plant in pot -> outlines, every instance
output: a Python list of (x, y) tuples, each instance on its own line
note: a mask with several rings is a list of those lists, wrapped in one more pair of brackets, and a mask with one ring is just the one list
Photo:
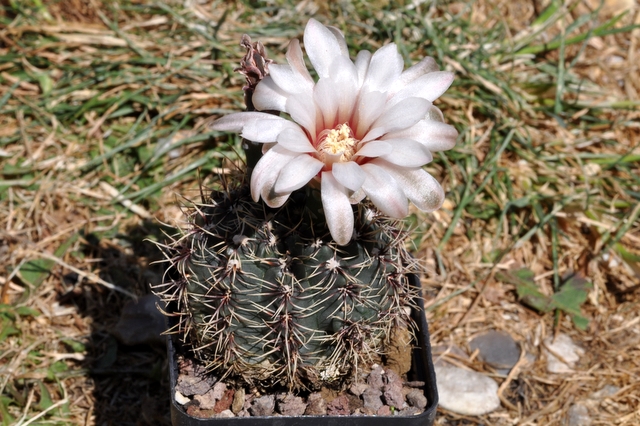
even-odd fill
[[(247, 169), (221, 181), (223, 185), (190, 210), (188, 230), (163, 248), (169, 262), (168, 280), (155, 289), (167, 306), (171, 327), (169, 345), (172, 379), (172, 417), (175, 424), (201, 424), (200, 417), (230, 417), (223, 421), (253, 424), (276, 424), (298, 424), (306, 413), (313, 424), (341, 424), (347, 414), (362, 415), (348, 420), (354, 424), (381, 425), (392, 417), (401, 424), (431, 424), (438, 400), (417, 273), (419, 268), (404, 246), (406, 233), (400, 220), (408, 214), (408, 200), (425, 212), (440, 208), (445, 195), (439, 183), (421, 167), (432, 161), (432, 153), (453, 148), (458, 132), (445, 123), (441, 111), (431, 103), (451, 85), (453, 74), (441, 71), (430, 57), (403, 71), (404, 63), (394, 44), (388, 44), (372, 54), (362, 50), (352, 62), (341, 31), (310, 19), (304, 31), (304, 49), (318, 77), (316, 82), (306, 67), (299, 40), (292, 40), (286, 54), (287, 65), (276, 65), (266, 57), (263, 46), (243, 36), (242, 45), (248, 50), (239, 69), (248, 79), (244, 89), (247, 111), (226, 115), (213, 123), (213, 129), (241, 133)], [(415, 356), (406, 368), (389, 355), (400, 350)]]

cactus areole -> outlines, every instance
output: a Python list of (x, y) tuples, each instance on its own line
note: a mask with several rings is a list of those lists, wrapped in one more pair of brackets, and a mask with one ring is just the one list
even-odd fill
[[(235, 181), (225, 180), (223, 187), (191, 209), (187, 231), (163, 249), (170, 263), (169, 281), (154, 289), (170, 305), (178, 321), (173, 329), (196, 358), (212, 372), (262, 389), (276, 387), (316, 389), (329, 384), (345, 384), (359, 370), (379, 360), (396, 329), (411, 327), (410, 311), (419, 292), (408, 284), (407, 275), (418, 270), (404, 246), (406, 235), (399, 220), (408, 213), (408, 199), (425, 212), (441, 206), (444, 194), (438, 182), (421, 167), (432, 160), (432, 152), (448, 149), (455, 144), (456, 133), (432, 102), (451, 85), (452, 73), (438, 71), (431, 57), (404, 71), (396, 46), (390, 43), (373, 54), (361, 51), (354, 63), (349, 59), (345, 39), (337, 29), (323, 26), (312, 18), (304, 31), (305, 50), (320, 79), (315, 83), (305, 67), (299, 43), (293, 40), (287, 53), (288, 65), (272, 65), (261, 44), (244, 37), (241, 44), (248, 50), (239, 70), (248, 78), (245, 93), (248, 112), (230, 114), (214, 122), (213, 129), (241, 132), (247, 157), (247, 172)], [(292, 120), (278, 116), (285, 112)]]

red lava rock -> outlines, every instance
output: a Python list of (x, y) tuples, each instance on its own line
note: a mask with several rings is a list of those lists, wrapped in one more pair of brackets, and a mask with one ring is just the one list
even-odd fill
[(327, 415), (327, 405), (325, 400), (320, 393), (311, 393), (307, 399), (307, 405), (304, 415)]
[(352, 385), (349, 389), (349, 390), (353, 395), (358, 396), (362, 395), (362, 394), (368, 387), (368, 385), (364, 383), (357, 383)]
[(427, 405), (427, 399), (421, 390), (413, 389), (406, 395), (406, 399), (409, 405), (420, 409), (424, 409)]
[(249, 409), (250, 413), (254, 416), (269, 416), (273, 415), (274, 410), (275, 406), (275, 395), (264, 395), (264, 396), (257, 398), (253, 400)]
[(387, 404), (396, 408), (401, 409), (405, 404), (404, 396), (402, 392), (402, 381), (398, 374), (394, 371), (389, 369), (386, 372), (385, 378), (387, 383), (384, 386), (384, 397)]
[(337, 397), (327, 405), (327, 414), (334, 416), (339, 415), (350, 415), (351, 413), (349, 406), (349, 398), (345, 395), (341, 395)]
[(230, 409), (231, 405), (233, 401), (233, 397), (235, 392), (234, 389), (227, 389), (224, 393), (221, 399), (217, 401), (214, 408), (214, 412), (218, 414)]
[(306, 410), (307, 405), (300, 396), (298, 397), (291, 394), (282, 395), (278, 398), (277, 407), (278, 411), (283, 415), (288, 416), (300, 416), (304, 414)]
[(377, 412), (376, 414), (380, 416), (389, 416), (391, 415), (391, 411), (389, 406), (385, 405), (383, 405)]
[(380, 390), (384, 386), (384, 382), (382, 376), (385, 373), (381, 366), (375, 365), (367, 378), (367, 384), (372, 388)]
[(384, 405), (381, 399), (382, 391), (372, 388), (368, 388), (362, 395), (364, 403), (364, 407), (371, 409), (375, 413)]

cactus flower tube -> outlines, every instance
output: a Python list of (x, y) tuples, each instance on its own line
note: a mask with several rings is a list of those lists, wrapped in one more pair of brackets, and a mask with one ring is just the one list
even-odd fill
[[(349, 57), (345, 38), (337, 29), (324, 26), (312, 18), (304, 30), (304, 44), (307, 55), (319, 78), (315, 82), (306, 68), (299, 40), (291, 40), (286, 56), (288, 65), (269, 64), (269, 74), (257, 84), (252, 99), (253, 105), (258, 111), (232, 113), (214, 122), (212, 127), (216, 130), (240, 132), (243, 138), (263, 145), (263, 155), (252, 172), (250, 184), (252, 199), (257, 202), (261, 197), (269, 207), (276, 208), (284, 204), (292, 192), (308, 184), (320, 187), (322, 205), (331, 236), (340, 245), (345, 245), (351, 240), (354, 230), (354, 213), (351, 206), (367, 197), (379, 211), (392, 218), (404, 218), (408, 213), (408, 199), (423, 211), (434, 211), (443, 204), (444, 193), (439, 183), (421, 167), (433, 160), (432, 152), (452, 149), (458, 136), (455, 127), (444, 123), (442, 112), (431, 103), (444, 93), (453, 81), (453, 73), (439, 70), (433, 59), (428, 57), (403, 72), (404, 64), (395, 44), (387, 44), (374, 53), (360, 51), (354, 63)], [(259, 111), (277, 111), (288, 114), (290, 119)]]

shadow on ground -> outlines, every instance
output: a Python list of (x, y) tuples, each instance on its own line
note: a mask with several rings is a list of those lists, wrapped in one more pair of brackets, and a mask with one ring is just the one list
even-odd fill
[[(92, 408), (88, 417), (93, 415), (96, 425), (159, 425), (170, 425), (169, 408), (170, 400), (165, 339), (152, 331), (153, 325), (143, 317), (134, 317), (120, 323), (123, 312), (131, 311), (132, 297), (95, 285), (79, 285), (83, 282), (74, 274), (66, 274), (64, 279), (70, 291), (60, 297), (60, 303), (67, 305), (75, 305), (82, 316), (87, 317), (92, 329), (86, 340), (86, 356), (83, 367), (88, 373), (87, 387), (92, 389)], [(162, 258), (155, 244), (145, 239), (150, 238), (161, 241), (165, 238), (160, 227), (152, 221), (146, 221), (109, 240), (101, 240), (92, 234), (85, 236), (84, 253), (87, 259), (95, 259), (99, 261), (93, 270), (99, 270), (102, 279), (149, 301), (150, 284), (162, 282), (162, 265), (151, 263)], [(154, 304), (153, 300), (147, 306), (147, 310), (156, 313)]]

